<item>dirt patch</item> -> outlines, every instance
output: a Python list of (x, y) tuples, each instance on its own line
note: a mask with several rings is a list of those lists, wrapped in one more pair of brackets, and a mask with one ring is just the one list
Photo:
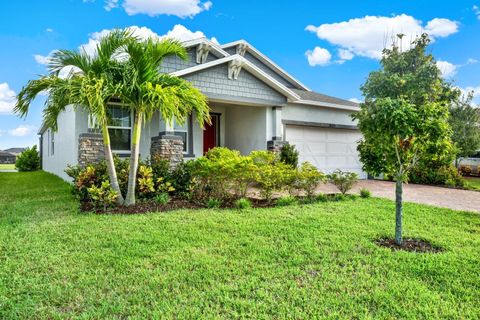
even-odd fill
[(427, 241), (422, 239), (408, 238), (403, 239), (403, 244), (400, 246), (396, 244), (394, 239), (386, 238), (381, 238), (377, 240), (376, 239), (375, 243), (380, 246), (389, 248), (395, 251), (402, 250), (410, 252), (425, 253), (436, 253), (444, 251), (443, 248), (434, 245)]
[[(135, 205), (129, 206), (119, 206), (105, 209), (96, 207), (90, 202), (82, 202), (80, 205), (80, 211), (85, 212), (93, 212), (99, 214), (143, 214), (153, 212), (164, 212), (182, 209), (198, 209), (207, 208), (206, 203), (192, 201), (180, 198), (172, 198), (167, 204), (163, 205), (152, 200), (142, 201), (138, 201)], [(274, 201), (268, 202), (262, 199), (250, 198), (252, 208), (266, 208), (275, 206)], [(228, 209), (235, 208), (235, 204), (236, 200), (225, 201), (221, 204), (220, 208)]]

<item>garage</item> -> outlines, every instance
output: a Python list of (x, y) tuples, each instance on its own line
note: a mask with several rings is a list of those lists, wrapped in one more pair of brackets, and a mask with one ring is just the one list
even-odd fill
[(299, 152), (299, 162), (307, 161), (313, 164), (320, 170), (325, 173), (330, 173), (337, 169), (344, 171), (354, 172), (358, 174), (360, 178), (366, 178), (366, 174), (362, 171), (361, 164), (357, 150), (357, 143), (361, 138), (361, 132), (357, 129), (335, 128), (318, 126), (296, 125), (285, 125), (285, 140), (294, 145)]

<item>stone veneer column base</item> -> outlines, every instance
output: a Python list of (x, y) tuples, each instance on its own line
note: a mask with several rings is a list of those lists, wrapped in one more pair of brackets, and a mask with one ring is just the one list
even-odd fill
[(278, 154), (279, 153), (280, 153), (282, 147), (287, 143), (286, 141), (278, 140), (269, 140), (271, 141), (267, 141), (267, 150), (271, 151)]
[(105, 157), (104, 151), (103, 138), (101, 134), (93, 133), (84, 133), (79, 135), (78, 154), (78, 162), (79, 166), (84, 167), (88, 164), (93, 163), (97, 163), (104, 159)]
[(156, 157), (167, 160), (172, 168), (176, 166), (183, 161), (183, 141), (180, 136), (170, 135), (159, 135), (161, 136), (152, 137), (151, 140), (151, 151), (150, 149), (151, 158)]

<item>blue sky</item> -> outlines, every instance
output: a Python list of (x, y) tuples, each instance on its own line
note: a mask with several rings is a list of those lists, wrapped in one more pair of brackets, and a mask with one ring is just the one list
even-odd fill
[(480, 13), (480, 1), (366, 1), (278, 1), (270, 0), (258, 1), (250, 0), (236, 1), (214, 0), (207, 1), (189, 0), (31, 0), (27, 1), (1, 1), (0, 9), (0, 149), (32, 145), (37, 142), (36, 132), (41, 124), (43, 97), (35, 101), (26, 119), (20, 119), (9, 112), (15, 101), (14, 96), (28, 80), (46, 72), (43, 62), (52, 50), (63, 48), (73, 49), (89, 42), (93, 44), (100, 31), (115, 28), (137, 26), (139, 33), (165, 35), (170, 31), (170, 35), (186, 38), (202, 35), (224, 43), (240, 39), (245, 39), (313, 90), (347, 99), (361, 99), (360, 86), (366, 78), (369, 72), (378, 68), (378, 55), (387, 37), (399, 32), (406, 33), (408, 39), (426, 30), (435, 38), (430, 49), (440, 64), (446, 78), (462, 89), (475, 89), (475, 102), (480, 102)]

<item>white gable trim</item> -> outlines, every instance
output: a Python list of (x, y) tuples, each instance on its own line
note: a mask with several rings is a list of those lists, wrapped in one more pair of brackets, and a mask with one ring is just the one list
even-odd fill
[(262, 53), (250, 44), (244, 40), (239, 40), (227, 44), (221, 45), (221, 48), (224, 49), (235, 46), (239, 45), (246, 46), (246, 50), (255, 57), (266, 64), (267, 66), (271, 68), (284, 78), (289, 81), (295, 84), (302, 89), (308, 91), (312, 91), (310, 89), (292, 76)]
[(283, 94), (292, 100), (299, 100), (301, 96), (299, 96), (291, 90), (266, 73), (251, 62), (245, 58), (237, 54), (233, 55), (195, 66), (174, 72), (170, 73), (171, 75), (180, 77), (200, 71), (206, 69), (229, 62), (234, 61), (237, 67), (241, 63), (241, 67), (245, 69), (251, 73), (271, 87), (277, 91)]
[(218, 56), (223, 57), (229, 56), (229, 54), (221, 48), (221, 46), (213, 42), (206, 38), (198, 38), (196, 39), (190, 40), (183, 42), (182, 43), (183, 46), (187, 48), (201, 44), (205, 44), (208, 45), (211, 51), (212, 52)]

